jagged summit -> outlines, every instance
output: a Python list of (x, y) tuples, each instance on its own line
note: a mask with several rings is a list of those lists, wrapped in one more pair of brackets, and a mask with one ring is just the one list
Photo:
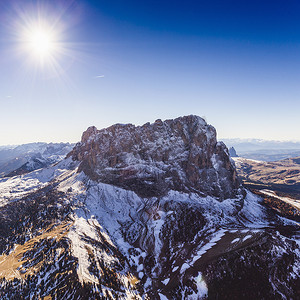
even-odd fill
[(230, 157), (238, 157), (237, 153), (234, 147), (230, 147), (229, 149), (229, 153)]
[(240, 184), (237, 179), (235, 169), (230, 160), (226, 146), (222, 143), (218, 143), (216, 137), (216, 131), (214, 127), (206, 123), (204, 119), (194, 115), (191, 115), (163, 121), (159, 119), (152, 124), (148, 123), (141, 126), (135, 126), (131, 124), (116, 124), (107, 128), (99, 130), (94, 126), (90, 127), (83, 133), (81, 142), (76, 145), (69, 155), (75, 160), (80, 161), (79, 171), (82, 171), (92, 179), (122, 187), (134, 191), (143, 197), (162, 196), (170, 190), (186, 192), (193, 192), (203, 195), (210, 195), (221, 199), (233, 197), (237, 195)]

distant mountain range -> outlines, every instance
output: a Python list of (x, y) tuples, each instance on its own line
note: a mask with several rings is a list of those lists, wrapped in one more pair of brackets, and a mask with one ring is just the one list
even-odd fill
[(64, 158), (66, 154), (70, 152), (74, 145), (69, 143), (32, 143), (15, 146), (0, 146), (0, 177), (6, 176), (10, 176), (23, 174), (37, 169), (48, 166), (59, 161)]
[(228, 148), (234, 147), (236, 151), (237, 155), (245, 158), (266, 161), (275, 161), (295, 157), (300, 156), (300, 142), (286, 141), (271, 141), (255, 139), (222, 139)]

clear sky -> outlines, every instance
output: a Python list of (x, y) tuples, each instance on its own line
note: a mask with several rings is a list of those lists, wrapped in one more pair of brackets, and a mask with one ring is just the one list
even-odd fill
[[(93, 125), (100, 129), (116, 123), (131, 123), (139, 125), (159, 118), (166, 119), (189, 114), (204, 116), (209, 123), (216, 127), (219, 138), (255, 138), (281, 140), (300, 140), (300, 2), (287, 0), (281, 1), (250, 1), (210, 0), (206, 1), (106, 0), (48, 0), (41, 1), (19, 0), (0, 0), (0, 108), (0, 144), (18, 144), (38, 141), (55, 142), (64, 141), (77, 142), (87, 127)], [(33, 31), (42, 23), (51, 29), (53, 49), (41, 58), (39, 45), (31, 45)]]

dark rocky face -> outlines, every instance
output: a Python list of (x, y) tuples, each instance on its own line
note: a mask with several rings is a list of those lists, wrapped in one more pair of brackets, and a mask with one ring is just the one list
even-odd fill
[(153, 124), (147, 123), (142, 126), (116, 124), (106, 129), (98, 130), (94, 127), (90, 127), (83, 133), (81, 143), (78, 143), (69, 155), (75, 160), (81, 161), (79, 171), (83, 171), (92, 179), (111, 184), (132, 190), (144, 197), (161, 196), (171, 189), (186, 192), (195, 192), (201, 195), (209, 195), (223, 199), (237, 196), (240, 184), (236, 176), (236, 171), (230, 160), (226, 146), (222, 143), (217, 143), (215, 129), (201, 118), (191, 115), (167, 121), (156, 120)]

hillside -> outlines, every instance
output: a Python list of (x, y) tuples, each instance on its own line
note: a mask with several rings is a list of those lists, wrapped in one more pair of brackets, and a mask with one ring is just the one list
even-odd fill
[(237, 170), (239, 175), (243, 181), (244, 185), (258, 189), (269, 189), (283, 194), (287, 194), (293, 197), (300, 197), (300, 157), (291, 158), (273, 162), (268, 162), (252, 160), (238, 157), (240, 158), (233, 158), (235, 162)]

